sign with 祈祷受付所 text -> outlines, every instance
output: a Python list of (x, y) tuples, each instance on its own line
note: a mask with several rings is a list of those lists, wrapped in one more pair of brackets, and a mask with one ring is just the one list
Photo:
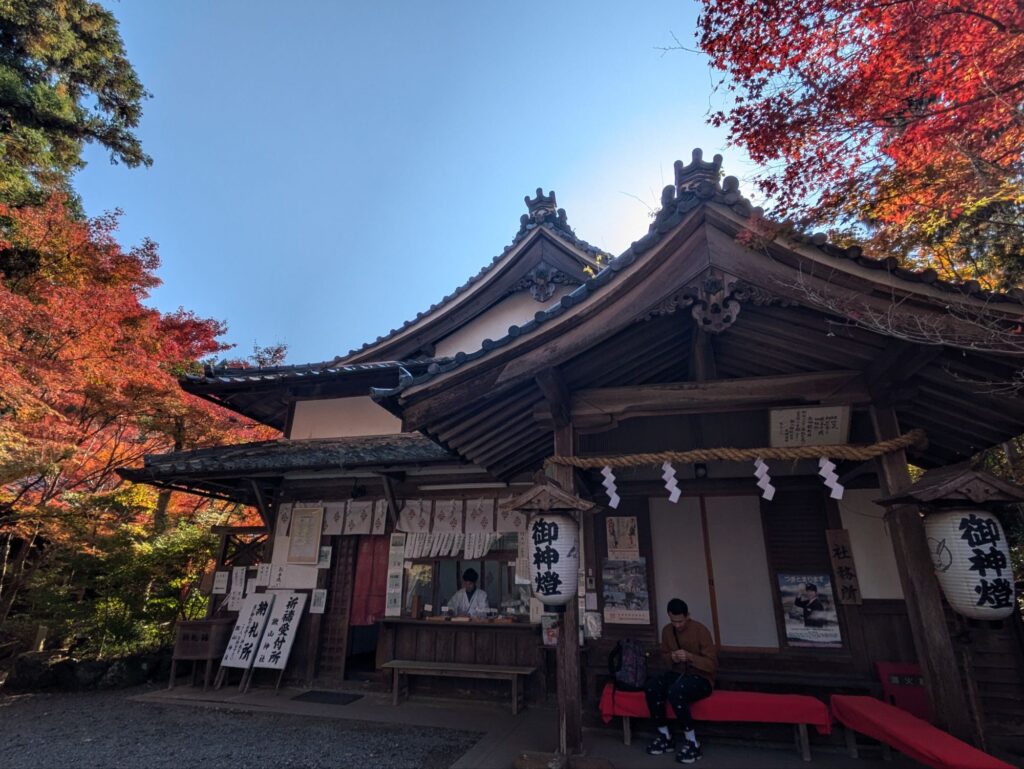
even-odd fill
[(280, 592), (276, 596), (272, 610), (254, 664), (254, 668), (283, 670), (286, 666), (306, 601), (306, 593)]

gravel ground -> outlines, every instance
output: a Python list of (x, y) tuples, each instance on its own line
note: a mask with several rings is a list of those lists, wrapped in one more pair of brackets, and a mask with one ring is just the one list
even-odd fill
[(0, 696), (0, 766), (4, 769), (35, 769), (39, 767), (60, 767), (64, 769), (106, 768), (187, 769), (191, 767), (234, 767), (248, 769), (294, 767), (332, 769), (391, 767), (395, 769), (446, 769), (481, 737), (477, 733), (451, 730), (439, 734), (437, 730), (352, 721), (133, 702), (126, 697), (152, 690), (150, 686), (112, 692)]

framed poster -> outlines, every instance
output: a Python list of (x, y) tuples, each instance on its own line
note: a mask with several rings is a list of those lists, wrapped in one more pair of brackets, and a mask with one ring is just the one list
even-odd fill
[(842, 641), (831, 579), (827, 573), (779, 573), (777, 577), (784, 622), (786, 645), (794, 647), (819, 648), (842, 648)]
[(605, 624), (640, 624), (645, 625), (650, 623), (650, 606), (647, 580), (646, 559), (640, 558), (631, 560), (604, 559), (602, 575), (604, 605), (603, 614)]
[(609, 559), (618, 560), (634, 560), (639, 558), (639, 547), (637, 521), (636, 516), (610, 516), (606, 519), (607, 539), (607, 554)]
[(321, 535), (323, 523), (323, 507), (295, 507), (292, 512), (291, 519), (287, 562), (293, 564), (317, 564), (319, 558)]

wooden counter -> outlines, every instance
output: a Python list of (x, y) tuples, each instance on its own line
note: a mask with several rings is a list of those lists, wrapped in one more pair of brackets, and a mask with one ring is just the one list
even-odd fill
[(399, 617), (389, 617), (382, 620), (376, 658), (377, 667), (396, 659), (423, 661), (537, 667), (537, 672), (528, 680), (526, 688), (528, 699), (541, 699), (546, 693), (546, 672), (548, 657), (542, 644), (539, 624), (521, 623), (430, 621)]

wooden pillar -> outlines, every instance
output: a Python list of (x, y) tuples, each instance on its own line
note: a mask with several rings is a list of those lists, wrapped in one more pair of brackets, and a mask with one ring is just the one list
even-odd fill
[[(583, 752), (579, 640), (579, 620), (578, 601), (574, 599), (567, 604), (562, 615), (558, 643), (556, 651), (558, 715), (559, 719), (560, 751), (563, 755), (576, 755)], [(572, 456), (575, 452), (575, 435), (571, 423), (554, 427), (554, 453), (561, 456)], [(552, 477), (568, 492), (575, 493), (574, 468), (560, 465), (552, 468)], [(581, 512), (580, 519), (587, 514)]]
[[(889, 509), (886, 518), (892, 541), (916, 651), (937, 724), (962, 740), (979, 744), (980, 736), (970, 715), (971, 711), (948, 629), (942, 600), (920, 513), (916, 505), (901, 505)], [(905, 452), (901, 450), (879, 457), (880, 478), (886, 494), (891, 496), (911, 485)], [(893, 407), (872, 406), (871, 412), (876, 438), (879, 442), (899, 436), (898, 421)]]

